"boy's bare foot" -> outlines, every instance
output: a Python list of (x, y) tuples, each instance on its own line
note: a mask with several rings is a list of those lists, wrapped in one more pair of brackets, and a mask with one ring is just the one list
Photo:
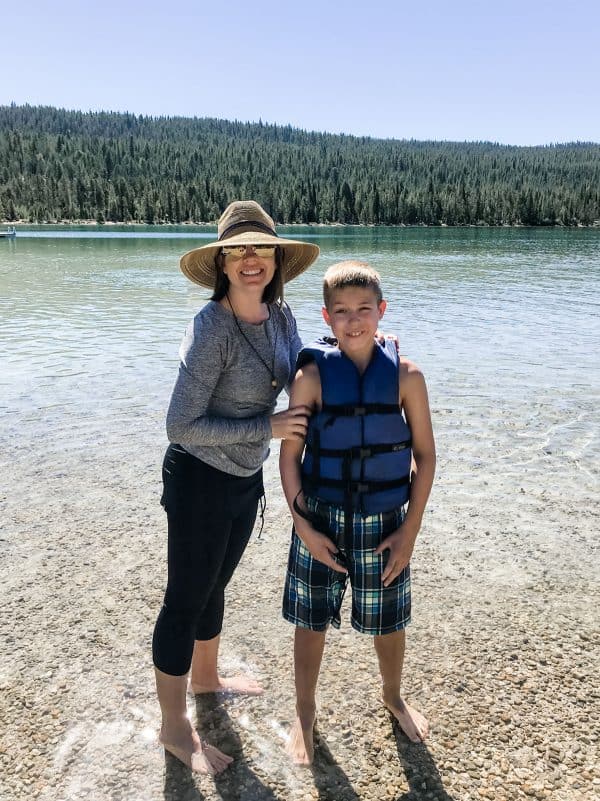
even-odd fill
[(398, 697), (393, 701), (388, 701), (384, 696), (383, 700), (384, 704), (397, 721), (401, 729), (412, 742), (423, 742), (429, 733), (429, 726), (425, 717), (419, 712), (408, 705), (402, 698)]
[(254, 679), (248, 676), (241, 675), (226, 678), (218, 677), (217, 681), (211, 684), (203, 684), (196, 682), (190, 681), (190, 689), (193, 694), (216, 693), (243, 694), (255, 696), (263, 694), (264, 691), (261, 685)]
[(193, 771), (204, 774), (217, 774), (226, 769), (233, 759), (216, 748), (206, 743), (202, 743), (196, 731), (189, 722), (181, 726), (170, 728), (162, 727), (159, 736), (159, 740), (165, 749)]
[(316, 714), (313, 714), (306, 717), (297, 716), (290, 730), (289, 737), (285, 750), (292, 759), (293, 763), (297, 765), (308, 766), (312, 764), (314, 757), (314, 729), (316, 722)]

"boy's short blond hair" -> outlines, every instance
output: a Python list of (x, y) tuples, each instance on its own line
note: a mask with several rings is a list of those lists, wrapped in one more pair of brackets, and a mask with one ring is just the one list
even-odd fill
[(334, 291), (352, 287), (370, 288), (375, 292), (378, 306), (383, 298), (380, 275), (368, 263), (355, 260), (348, 260), (331, 265), (326, 271), (323, 280), (323, 294), (325, 307), (329, 308)]

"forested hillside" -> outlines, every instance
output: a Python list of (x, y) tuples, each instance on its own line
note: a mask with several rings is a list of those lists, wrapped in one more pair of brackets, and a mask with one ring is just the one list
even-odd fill
[(464, 143), (387, 140), (307, 132), (286, 126), (240, 123), (214, 119), (156, 118), (119, 113), (83, 113), (46, 107), (0, 106), (0, 220), (41, 222), (63, 220), (165, 223), (214, 221), (232, 198), (253, 198), (262, 203), (279, 223), (326, 223), (462, 225), (467, 224), (588, 225), (600, 222), (600, 144), (580, 143), (540, 147), (511, 147), (488, 143)]

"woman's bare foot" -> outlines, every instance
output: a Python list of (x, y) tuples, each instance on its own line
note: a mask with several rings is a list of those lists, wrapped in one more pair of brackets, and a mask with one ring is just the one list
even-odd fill
[(261, 685), (254, 679), (248, 676), (242, 675), (228, 677), (218, 677), (216, 681), (212, 683), (204, 684), (200, 682), (190, 681), (190, 689), (193, 694), (216, 693), (242, 694), (255, 696), (263, 694), (264, 691)]
[(159, 740), (165, 749), (193, 771), (204, 774), (217, 774), (226, 769), (233, 759), (216, 748), (206, 743), (202, 743), (196, 731), (189, 720), (180, 726), (162, 726), (159, 736)]
[(425, 717), (419, 712), (411, 707), (399, 696), (394, 700), (386, 700), (384, 695), (383, 700), (384, 704), (397, 721), (401, 729), (412, 742), (423, 742), (427, 736), (429, 731), (429, 726)]
[(290, 730), (289, 737), (285, 750), (292, 759), (293, 763), (297, 765), (308, 766), (312, 764), (314, 757), (314, 729), (316, 722), (316, 713), (305, 716), (298, 714)]

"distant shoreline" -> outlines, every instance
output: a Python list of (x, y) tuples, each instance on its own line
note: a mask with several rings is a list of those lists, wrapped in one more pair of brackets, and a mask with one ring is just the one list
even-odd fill
[[(404, 223), (390, 224), (338, 223), (340, 222), (324, 223), (309, 222), (305, 223), (277, 223), (278, 228), (310, 227), (317, 228), (358, 228), (362, 229), (393, 228), (415, 229), (420, 228), (450, 228), (455, 229), (476, 228), (497, 229), (504, 228), (519, 229), (523, 228), (548, 229), (600, 228), (600, 219), (588, 225), (580, 223), (573, 225), (556, 224), (548, 225), (507, 224), (493, 225), (486, 223), (475, 223), (450, 225), (446, 223), (434, 224), (422, 223), (408, 224)], [(211, 222), (192, 222), (188, 221), (175, 223), (169, 222), (147, 223), (138, 221), (132, 222), (121, 222), (107, 221), (100, 223), (94, 220), (62, 220), (39, 222), (33, 222), (21, 220), (11, 221), (5, 220), (0, 222), (0, 226), (13, 226), (17, 227), (54, 225), (63, 226), (84, 226), (101, 228), (108, 227), (124, 226), (133, 228), (137, 227), (148, 226), (160, 228), (181, 227), (217, 227), (217, 221)]]

